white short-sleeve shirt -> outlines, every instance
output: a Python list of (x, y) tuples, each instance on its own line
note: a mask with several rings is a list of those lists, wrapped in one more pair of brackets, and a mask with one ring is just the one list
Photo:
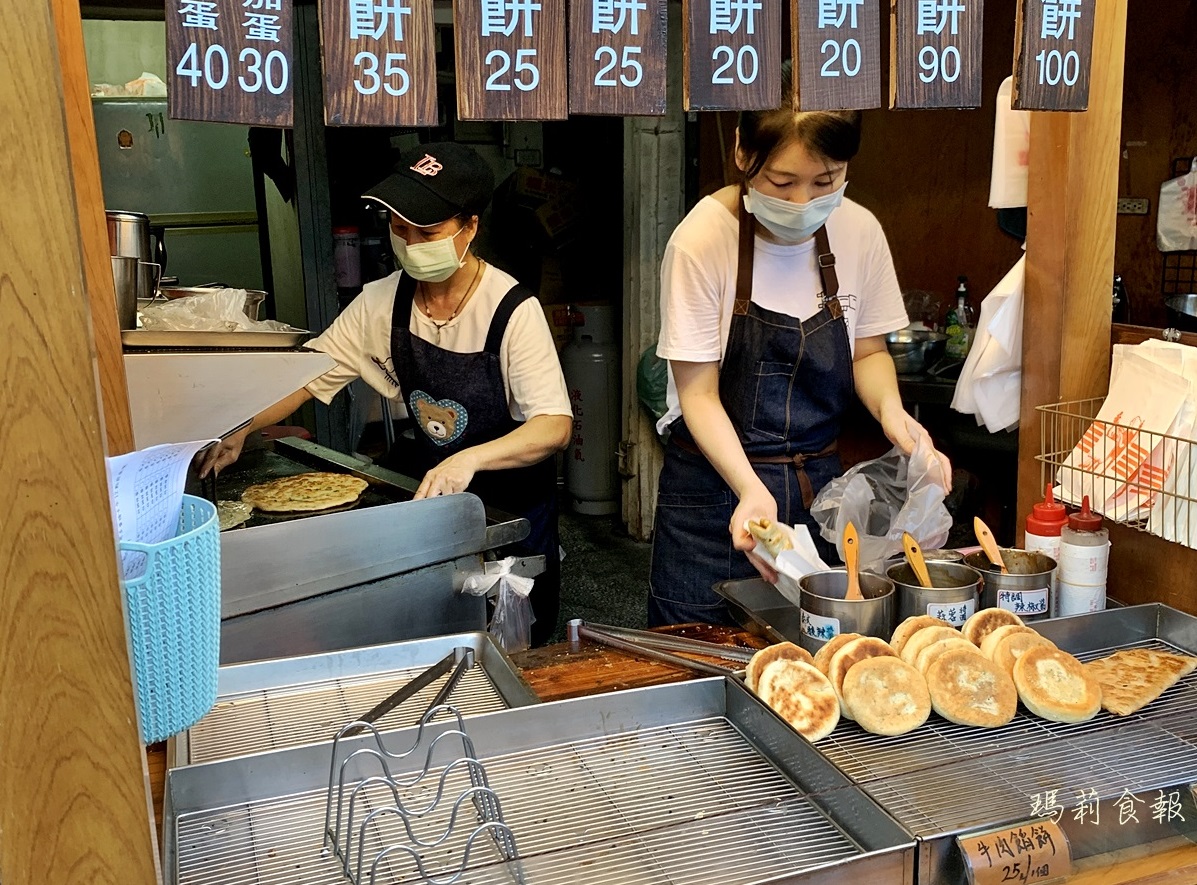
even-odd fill
[[(656, 352), (662, 359), (691, 362), (721, 362), (729, 334), (736, 289), (739, 226), (736, 216), (710, 195), (697, 204), (675, 230), (667, 245), (661, 269), (661, 331)], [(850, 341), (885, 334), (906, 327), (908, 320), (889, 248), (880, 225), (871, 212), (847, 198), (832, 213), (826, 225), (831, 250), (835, 255), (840, 300), (847, 321)], [(768, 242), (756, 237), (751, 300), (760, 306), (804, 321), (820, 310), (823, 287), (817, 265), (814, 239), (794, 246)], [(656, 427), (661, 434), (681, 412), (672, 372), (668, 373), (667, 412)]]
[[(326, 331), (304, 346), (329, 354), (338, 365), (306, 386), (312, 395), (326, 404), (349, 383), (359, 377), (387, 399), (404, 402), (392, 357), (390, 336), (396, 288), (401, 271), (367, 284)], [(572, 415), (570, 400), (552, 335), (538, 299), (530, 298), (521, 303), (512, 314), (498, 354), (511, 417), (518, 422), (540, 415)], [(475, 292), (459, 315), (438, 329), (413, 303), (408, 329), (419, 337), (457, 354), (483, 351), (492, 318), (504, 296), (517, 282), (512, 276), (487, 263)]]

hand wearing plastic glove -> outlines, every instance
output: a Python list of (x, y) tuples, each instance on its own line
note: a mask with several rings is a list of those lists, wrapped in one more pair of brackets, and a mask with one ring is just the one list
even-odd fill
[(923, 439), (934, 454), (942, 472), (940, 484), (946, 494), (952, 490), (952, 469), (950, 461), (947, 456), (935, 449), (930, 435), (923, 426), (910, 415), (900, 404), (887, 404), (881, 410), (879, 420), (886, 437), (906, 455), (911, 455), (919, 441)]
[(777, 518), (777, 503), (762, 482), (746, 490), (740, 497), (739, 502), (733, 514), (729, 528), (735, 549), (744, 551), (750, 561), (766, 581), (776, 584), (778, 577), (777, 571), (752, 552), (756, 545), (756, 540), (746, 528), (748, 521), (766, 518), (775, 522)]

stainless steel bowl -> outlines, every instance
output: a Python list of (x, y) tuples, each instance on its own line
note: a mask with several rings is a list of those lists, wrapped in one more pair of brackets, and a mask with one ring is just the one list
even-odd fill
[(886, 343), (899, 374), (918, 374), (924, 372), (942, 356), (946, 346), (947, 336), (943, 333), (924, 330), (904, 329), (886, 335)]

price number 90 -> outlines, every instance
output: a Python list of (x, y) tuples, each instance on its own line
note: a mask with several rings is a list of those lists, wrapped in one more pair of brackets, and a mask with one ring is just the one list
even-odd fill
[(921, 69), (918, 76), (921, 81), (929, 84), (940, 78), (947, 83), (955, 82), (959, 78), (961, 71), (961, 57), (957, 46), (948, 46), (940, 50), (933, 46), (924, 46), (919, 54), (919, 65)]
[[(272, 50), (264, 56), (257, 48), (249, 47), (242, 50), (238, 58), (243, 71), (237, 77), (237, 82), (242, 91), (253, 94), (265, 88), (270, 94), (279, 95), (285, 92), (289, 84), (289, 65), (286, 55), (278, 50)], [(218, 91), (223, 89), (230, 80), (230, 61), (226, 50), (221, 44), (212, 44), (203, 52), (202, 67), (197, 43), (191, 43), (176, 67), (175, 72), (180, 78), (189, 79), (191, 87), (198, 87), (202, 81), (208, 88)]]

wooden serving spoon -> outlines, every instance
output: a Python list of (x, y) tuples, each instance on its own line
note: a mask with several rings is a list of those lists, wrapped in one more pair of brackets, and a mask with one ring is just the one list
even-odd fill
[(1004, 563), (1000, 550), (990, 529), (979, 517), (974, 517), (974, 528), (977, 539), (991, 564), (999, 566), (1003, 575), (1009, 573)]
[(925, 588), (931, 589), (933, 587), (921, 548), (917, 541), (911, 534), (903, 532), (903, 545), (905, 556), (921, 585)]
[(857, 530), (853, 523), (849, 521), (845, 529), (843, 538), (844, 556), (848, 580), (847, 590), (845, 596), (845, 600), (864, 600), (863, 594), (860, 589), (858, 569), (859, 553), (859, 542)]

